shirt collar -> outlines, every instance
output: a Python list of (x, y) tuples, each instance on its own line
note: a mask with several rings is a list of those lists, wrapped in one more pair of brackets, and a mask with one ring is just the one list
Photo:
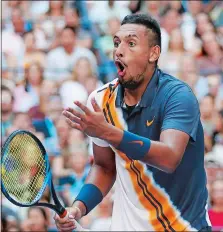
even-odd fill
[[(157, 90), (159, 77), (160, 73), (160, 70), (157, 68), (156, 68), (150, 81), (148, 84), (146, 89), (141, 99), (141, 100), (138, 105), (141, 107), (146, 107), (151, 106), (153, 99)], [(116, 106), (119, 107), (123, 106), (124, 90), (122, 86), (120, 85), (119, 84), (118, 88), (116, 100)]]

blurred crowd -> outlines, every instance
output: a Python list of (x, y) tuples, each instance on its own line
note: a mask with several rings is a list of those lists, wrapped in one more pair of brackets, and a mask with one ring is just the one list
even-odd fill
[[(162, 38), (162, 53), (158, 63), (160, 68), (189, 84), (196, 95), (200, 105), (201, 119), (204, 128), (205, 140), (205, 164), (208, 180), (207, 185), (209, 192), (209, 216), (215, 230), (223, 229), (223, 59), (223, 1), (144, 1), (140, 0), (128, 1), (120, 1), (110, 0), (106, 1), (2, 1), (2, 82), (1, 87), (2, 101), (1, 146), (10, 133), (17, 129), (24, 129), (33, 132), (43, 143), (50, 158), (55, 187), (61, 202), (66, 206), (70, 206), (81, 188), (93, 162), (92, 146), (88, 138), (82, 133), (69, 127), (61, 113), (66, 106), (74, 107), (73, 101), (78, 100), (86, 104), (90, 92), (116, 77), (116, 69), (112, 60), (113, 40), (114, 33), (119, 29), (121, 21), (126, 15), (141, 12), (147, 13), (156, 18), (161, 26)], [(54, 213), (47, 209), (36, 207), (27, 209), (14, 206), (2, 196), (2, 230), (7, 231), (54, 231), (55, 227), (53, 219)], [(113, 197), (113, 189), (99, 205), (87, 216), (81, 219), (81, 224), (85, 227), (95, 231), (108, 230), (111, 218)]]

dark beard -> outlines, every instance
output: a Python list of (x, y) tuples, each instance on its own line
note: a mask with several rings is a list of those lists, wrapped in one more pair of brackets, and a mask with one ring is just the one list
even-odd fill
[(129, 78), (132, 80), (127, 81), (123, 81), (119, 76), (119, 82), (122, 87), (127, 89), (134, 90), (138, 88), (140, 86), (144, 79), (144, 73), (141, 74), (137, 76), (139, 77), (135, 78), (133, 77)]
[(119, 83), (120, 83), (122, 87), (128, 89), (133, 90), (137, 89), (140, 85), (142, 83), (143, 79), (142, 79), (138, 82), (134, 81), (130, 80), (132, 81), (126, 81), (124, 82), (119, 79)]
[(119, 82), (123, 88), (130, 89), (130, 90), (134, 90), (138, 88), (144, 80), (145, 76), (145, 73), (147, 69), (147, 65), (146, 64), (145, 70), (135, 78), (132, 75), (129, 81), (125, 81), (121, 80), (120, 76), (119, 78)]

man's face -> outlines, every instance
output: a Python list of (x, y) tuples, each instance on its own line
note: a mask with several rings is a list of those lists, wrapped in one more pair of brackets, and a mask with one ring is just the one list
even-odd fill
[(19, 9), (15, 9), (12, 13), (12, 21), (14, 28), (15, 32), (23, 32), (24, 28), (24, 20), (21, 13)]
[(79, 23), (79, 17), (75, 9), (70, 9), (70, 8), (66, 10), (64, 14), (65, 18), (66, 25), (74, 27), (78, 27)]
[(67, 29), (63, 30), (61, 37), (61, 41), (62, 45), (66, 50), (67, 47), (71, 47), (74, 46), (75, 42), (75, 36), (74, 31), (73, 33), (70, 29)]
[(123, 24), (120, 28), (116, 33), (113, 40), (114, 41), (114, 45), (113, 58), (118, 70), (118, 75), (120, 83), (126, 88), (132, 89), (136, 89), (143, 81), (145, 76), (148, 69), (151, 52), (152, 48), (149, 43), (149, 39), (150, 33), (146, 27), (142, 25), (132, 24)]

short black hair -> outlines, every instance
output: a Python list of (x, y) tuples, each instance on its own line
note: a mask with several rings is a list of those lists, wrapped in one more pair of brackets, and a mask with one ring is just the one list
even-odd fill
[(74, 34), (75, 36), (76, 34), (76, 27), (71, 26), (67, 26), (67, 24), (63, 29), (63, 31), (67, 29), (72, 31)]
[[(125, 17), (121, 23), (121, 25), (128, 24), (135, 24), (144, 25), (144, 26), (152, 31), (154, 36), (153, 36), (152, 40), (152, 44), (153, 46), (158, 45), (160, 48), (161, 50), (161, 32), (160, 27), (157, 21), (153, 18), (147, 14), (137, 13), (138, 14), (133, 14), (125, 16)], [(151, 41), (150, 42), (151, 44)]]

